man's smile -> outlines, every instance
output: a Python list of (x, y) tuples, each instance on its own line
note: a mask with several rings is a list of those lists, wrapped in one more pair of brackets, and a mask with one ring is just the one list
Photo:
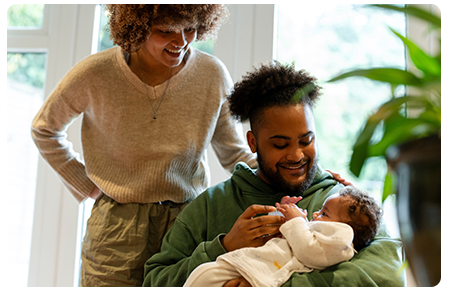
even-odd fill
[(291, 175), (303, 175), (306, 171), (309, 160), (303, 160), (297, 163), (283, 163), (278, 164), (278, 167), (285, 173), (287, 173)]

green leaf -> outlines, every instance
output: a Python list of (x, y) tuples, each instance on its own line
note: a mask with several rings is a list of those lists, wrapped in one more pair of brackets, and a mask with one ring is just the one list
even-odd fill
[(369, 69), (364, 69), (354, 70), (340, 75), (336, 77), (329, 80), (328, 82), (332, 82), (355, 76), (360, 76), (365, 77), (370, 79), (389, 83), (395, 85), (403, 85), (420, 86), (422, 83), (421, 79), (417, 77), (413, 74), (404, 70), (393, 68), (373, 68)]
[(382, 202), (384, 202), (390, 194), (395, 194), (396, 190), (396, 179), (395, 174), (389, 171), (386, 174), (384, 182), (383, 190), (382, 195)]
[(353, 151), (349, 165), (350, 170), (355, 176), (359, 177), (361, 172), (361, 170), (368, 155), (368, 141), (366, 142), (361, 142), (353, 147)]
[(435, 131), (440, 131), (441, 127), (441, 107), (431, 106), (425, 110), (420, 116), (419, 118), (425, 122), (426, 122), (431, 126), (433, 126)]
[(415, 66), (424, 73), (425, 77), (436, 77), (441, 75), (441, 65), (439, 60), (428, 55), (413, 42), (407, 38), (403, 36), (391, 28), (391, 31), (400, 38), (407, 47), (409, 51), (410, 57)]
[[(371, 139), (375, 130), (382, 120), (384, 120), (398, 114), (399, 110), (404, 103), (420, 103), (423, 107), (427, 100), (423, 97), (406, 96), (404, 97), (394, 98), (380, 106), (377, 111), (368, 118), (353, 147), (353, 152), (350, 160), (349, 167), (350, 171), (356, 176), (359, 177), (361, 171), (366, 159), (371, 156), (375, 156), (384, 155), (384, 152), (380, 151), (375, 155), (369, 151), (371, 144)], [(377, 150), (376, 146), (374, 150)]]
[(373, 145), (369, 145), (368, 152), (368, 156), (384, 156), (388, 147), (394, 144), (398, 144), (415, 139), (438, 132), (439, 128), (435, 127), (435, 122), (430, 122), (425, 118), (421, 117), (415, 118), (406, 118), (398, 114), (395, 114), (385, 119), (385, 131), (381, 140), (377, 143)]
[(296, 91), (291, 100), (294, 103), (298, 103), (302, 100), (304, 96), (309, 95), (310, 92), (316, 88), (315, 84), (310, 82), (311, 83), (308, 83), (304, 86)]
[(373, 4), (374, 5), (369, 5), (369, 6), (382, 8), (402, 12), (416, 17), (426, 21), (429, 22), (436, 27), (441, 28), (441, 18), (424, 10), (420, 9), (416, 7), (412, 6), (401, 7), (393, 5)]

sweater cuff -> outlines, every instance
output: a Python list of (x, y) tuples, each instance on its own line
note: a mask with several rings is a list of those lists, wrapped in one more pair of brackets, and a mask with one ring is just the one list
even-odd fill
[(223, 246), (221, 242), (221, 239), (226, 235), (224, 234), (219, 234), (219, 235), (212, 240), (213, 241), (206, 242), (205, 247), (205, 251), (208, 256), (211, 260), (211, 261), (215, 261), (217, 258), (219, 256), (226, 253), (227, 252), (225, 248)]
[(86, 199), (90, 193), (96, 186), (89, 178), (86, 174), (85, 168), (83, 164), (74, 158), (63, 165), (63, 166), (56, 170), (65, 185), (78, 202), (81, 202)]

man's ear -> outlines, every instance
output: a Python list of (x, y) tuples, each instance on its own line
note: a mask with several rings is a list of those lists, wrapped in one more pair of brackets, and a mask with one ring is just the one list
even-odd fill
[(256, 153), (257, 147), (257, 145), (256, 138), (252, 131), (248, 131), (247, 134), (247, 141), (250, 148), (252, 152), (252, 153)]

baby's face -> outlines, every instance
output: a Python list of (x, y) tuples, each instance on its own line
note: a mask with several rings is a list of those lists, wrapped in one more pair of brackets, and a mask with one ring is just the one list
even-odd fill
[(348, 213), (350, 202), (346, 197), (339, 196), (339, 194), (334, 194), (326, 199), (321, 210), (313, 213), (313, 217), (312, 221), (330, 221), (341, 222), (346, 223), (351, 220)]

